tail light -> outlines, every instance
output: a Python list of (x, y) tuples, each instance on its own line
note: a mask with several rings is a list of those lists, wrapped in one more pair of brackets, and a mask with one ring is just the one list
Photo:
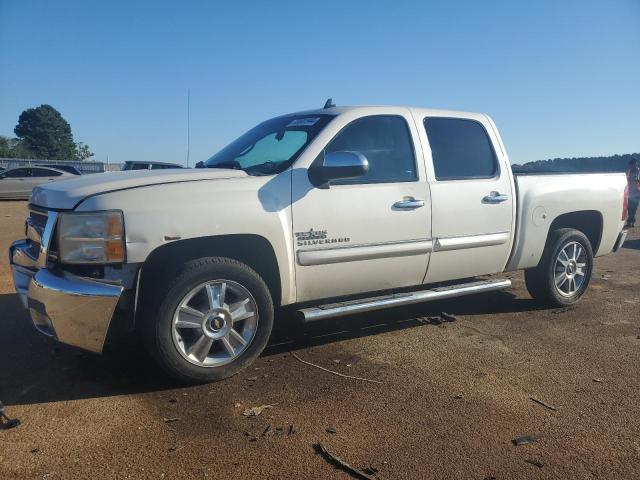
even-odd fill
[(623, 205), (622, 216), (621, 221), (626, 221), (628, 217), (628, 209), (629, 195), (629, 191), (628, 184), (625, 188), (624, 193)]

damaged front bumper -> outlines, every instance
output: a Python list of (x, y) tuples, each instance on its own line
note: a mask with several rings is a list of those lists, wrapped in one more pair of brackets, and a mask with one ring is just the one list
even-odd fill
[(48, 249), (55, 226), (55, 215), (49, 215), (46, 227), (42, 232), (37, 232), (27, 224), (27, 234), (29, 238), (13, 242), (9, 250), (9, 259), (16, 291), (24, 307), (28, 309), (32, 321), (37, 330), (61, 342), (101, 354), (112, 318), (124, 289), (122, 285), (115, 284), (78, 276), (55, 268), (48, 268)]

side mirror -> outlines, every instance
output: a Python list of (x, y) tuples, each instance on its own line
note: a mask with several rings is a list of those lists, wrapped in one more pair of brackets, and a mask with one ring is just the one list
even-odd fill
[(369, 166), (368, 161), (364, 155), (358, 152), (352, 151), (338, 151), (325, 154), (324, 159), (321, 166), (317, 166), (310, 171), (313, 183), (322, 185), (327, 183), (332, 180), (341, 179), (357, 178), (367, 173)]

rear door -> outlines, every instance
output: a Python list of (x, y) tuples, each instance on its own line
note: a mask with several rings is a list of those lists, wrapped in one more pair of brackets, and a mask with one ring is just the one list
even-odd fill
[(416, 118), (423, 139), (432, 200), (432, 233), (434, 245), (425, 281), (427, 283), (456, 279), (503, 271), (510, 254), (515, 222), (515, 195), (510, 164), (491, 122), (484, 114), (470, 117), (427, 116)]

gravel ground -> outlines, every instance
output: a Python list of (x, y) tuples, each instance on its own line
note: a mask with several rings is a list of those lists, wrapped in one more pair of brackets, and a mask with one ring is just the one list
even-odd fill
[[(527, 296), (521, 273), (508, 274), (515, 286), (509, 291), (347, 318), (303, 328), (284, 315), (266, 353), (249, 370), (221, 383), (188, 388), (166, 380), (133, 341), (112, 347), (101, 357), (57, 345), (35, 333), (13, 290), (6, 261), (0, 262), (0, 396), (10, 416), (21, 419), (20, 427), (0, 431), (0, 479), (136, 478), (232, 479), (349, 478), (348, 474), (327, 463), (312, 447), (318, 442), (356, 468), (377, 468), (376, 479), (501, 479), (638, 478), (640, 474), (640, 420), (636, 410), (640, 402), (640, 236), (635, 232), (618, 254), (598, 259), (590, 290), (580, 304), (565, 310), (541, 308)], [(10, 241), (22, 235), (26, 202), (0, 202), (0, 250), (5, 252)], [(378, 384), (338, 377), (299, 362), (290, 354), (336, 371), (383, 382)], [(456, 322), (433, 325), (419, 320), (445, 310), (459, 316)], [(255, 417), (244, 417), (244, 409), (265, 404), (275, 405)], [(535, 443), (515, 447), (511, 440), (524, 434), (538, 437)], [(531, 400), (531, 396), (551, 406), (552, 410)]]

